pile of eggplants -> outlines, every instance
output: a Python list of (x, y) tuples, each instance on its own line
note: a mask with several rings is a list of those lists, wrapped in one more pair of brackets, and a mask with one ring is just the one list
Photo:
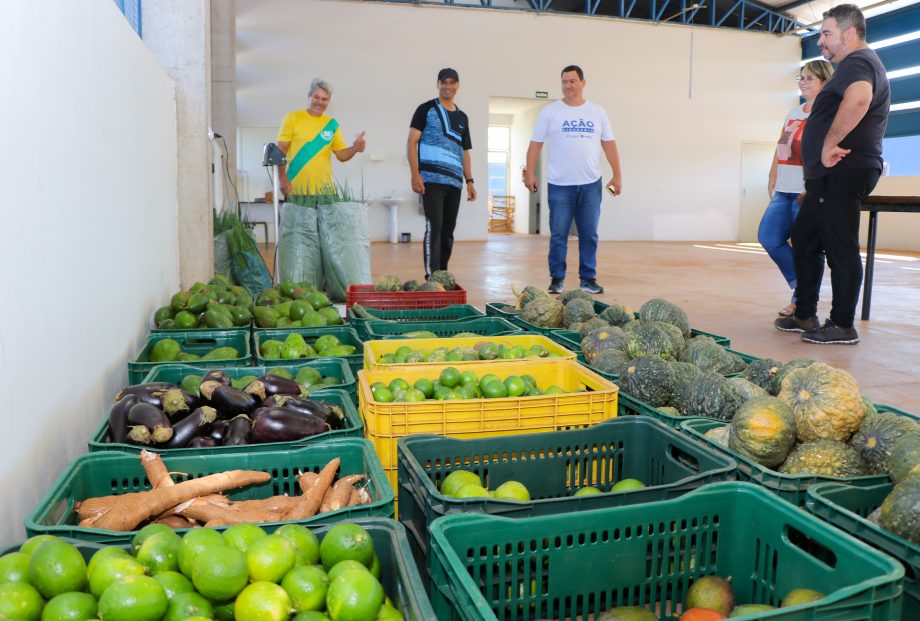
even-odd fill
[(230, 378), (223, 371), (213, 370), (203, 376), (196, 396), (170, 383), (158, 382), (131, 386), (118, 393), (109, 414), (110, 438), (112, 442), (155, 446), (165, 448), (197, 448), (295, 441), (345, 426), (344, 413), (336, 406), (306, 398), (306, 391), (302, 385), (292, 380), (269, 374), (262, 375), (243, 389), (232, 387)]

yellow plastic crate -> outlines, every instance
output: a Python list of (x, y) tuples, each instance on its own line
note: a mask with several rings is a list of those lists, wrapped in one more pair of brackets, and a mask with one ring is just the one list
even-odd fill
[(378, 381), (388, 384), (394, 379), (403, 377), (410, 385), (422, 378), (436, 379), (443, 369), (455, 364), (433, 364), (425, 366), (408, 366), (392, 370), (358, 371), (358, 387), (359, 407), (365, 422), (365, 434), (375, 448), (391, 484), (397, 490), (397, 439), (418, 433), (437, 434), (459, 438), (473, 438), (552, 431), (587, 427), (617, 416), (617, 386), (573, 360), (541, 359), (537, 361), (470, 362), (463, 370), (473, 370), (479, 377), (490, 372), (503, 379), (508, 376), (530, 374), (542, 388), (555, 384), (567, 392), (562, 394), (506, 398), (383, 403), (374, 400), (369, 386)]
[(535, 358), (511, 360), (471, 361), (396, 363), (388, 364), (379, 362), (380, 357), (388, 353), (394, 353), (401, 347), (408, 346), (416, 350), (430, 351), (440, 347), (472, 347), (479, 342), (486, 341), (511, 346), (522, 345), (528, 348), (536, 344), (543, 345), (549, 352), (560, 356), (550, 360), (576, 360), (576, 354), (550, 339), (541, 335), (529, 334), (524, 335), (460, 337), (423, 339), (394, 339), (365, 341), (364, 358), (364, 370), (375, 370), (401, 369), (411, 366), (423, 367), (446, 366), (466, 367), (471, 364), (488, 363), (545, 361)]

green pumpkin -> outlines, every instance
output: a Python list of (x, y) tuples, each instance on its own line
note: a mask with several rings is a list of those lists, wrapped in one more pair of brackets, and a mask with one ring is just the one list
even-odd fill
[(741, 402), (736, 392), (726, 378), (713, 374), (706, 373), (699, 376), (688, 383), (680, 395), (676, 397), (675, 406), (686, 416), (700, 416), (725, 420), (729, 420), (733, 417)]
[(650, 355), (654, 355), (664, 358), (675, 357), (680, 354), (683, 347), (683, 340), (678, 344), (672, 331), (661, 322), (650, 322), (641, 324), (627, 333), (626, 350), (632, 358), (637, 358)]
[(920, 544), (920, 476), (914, 475), (895, 485), (881, 505), (880, 520), (882, 527), (899, 536), (915, 544)]
[(582, 323), (596, 317), (592, 301), (579, 298), (575, 298), (564, 304), (563, 323), (568, 328), (575, 324)]
[(593, 312), (593, 299), (591, 295), (579, 289), (571, 289), (560, 294), (559, 299), (564, 305), (568, 305), (572, 301), (576, 299), (581, 299), (589, 302)]
[(767, 391), (774, 396), (778, 395), (782, 387), (782, 382), (788, 374), (794, 370), (807, 367), (814, 363), (816, 361), (805, 359), (794, 359), (780, 366), (773, 378), (773, 382), (771, 388)]
[(704, 436), (710, 440), (725, 447), (728, 447), (730, 429), (729, 425), (724, 425), (724, 424), (717, 427), (713, 427), (704, 433)]
[(764, 466), (772, 468), (784, 462), (796, 441), (796, 429), (794, 416), (789, 406), (775, 397), (763, 396), (748, 400), (738, 408), (729, 426), (728, 446), (734, 450)]
[(599, 317), (595, 316), (582, 323), (577, 329), (577, 330), (583, 338), (593, 331), (602, 328), (609, 328), (611, 325)]
[(640, 309), (639, 314), (640, 320), (644, 322), (653, 321), (660, 321), (671, 324), (679, 328), (682, 334), (689, 337), (691, 332), (690, 327), (689, 320), (686, 313), (676, 305), (661, 298), (655, 298), (644, 303)]
[(580, 345), (584, 356), (587, 363), (593, 365), (597, 355), (602, 351), (608, 349), (618, 349), (625, 352), (626, 346), (626, 336), (620, 328), (609, 326), (592, 331), (586, 336), (582, 338)]
[(435, 282), (439, 283), (448, 291), (456, 289), (457, 285), (455, 277), (450, 271), (444, 270), (436, 270), (428, 277), (428, 282)]
[(912, 419), (892, 413), (880, 413), (876, 412), (865, 417), (857, 430), (849, 441), (849, 445), (857, 451), (867, 464), (868, 471), (872, 474), (887, 474), (888, 460), (895, 442), (906, 433), (913, 431), (920, 431), (920, 426)]
[(701, 340), (693, 339), (688, 342), (686, 347), (679, 357), (679, 361), (694, 364), (704, 371), (722, 375), (730, 373), (737, 365), (736, 361), (732, 358), (732, 354), (723, 347), (710, 340)]
[(675, 361), (669, 363), (674, 371), (675, 375), (674, 394), (672, 398), (672, 402), (677, 402), (679, 396), (690, 382), (703, 374), (703, 371), (695, 365), (684, 362)]
[(795, 446), (779, 468), (779, 472), (787, 474), (806, 474), (847, 478), (862, 476), (867, 474), (865, 463), (856, 451), (843, 442), (827, 439), (822, 439), (814, 441), (801, 443)]
[(892, 481), (897, 484), (920, 471), (920, 431), (908, 431), (895, 441), (890, 452), (887, 463), (887, 469)]
[(559, 328), (563, 326), (563, 317), (564, 307), (561, 302), (546, 296), (537, 298), (532, 301), (525, 306), (522, 313), (522, 319), (527, 322), (545, 328)]
[(739, 376), (728, 379), (743, 403), (755, 398), (769, 396), (766, 390), (750, 381)]
[(612, 325), (621, 327), (625, 324), (635, 320), (635, 315), (632, 309), (627, 306), (619, 304), (612, 304), (599, 314), (600, 318)]
[(630, 364), (631, 360), (626, 352), (618, 349), (606, 349), (597, 354), (593, 359), (592, 367), (606, 374), (619, 376), (627, 369)]
[(847, 372), (823, 363), (816, 363), (809, 366), (793, 370), (785, 377), (778, 397), (789, 405), (795, 415), (799, 441), (804, 442), (827, 439), (846, 442), (859, 427), (867, 411), (855, 379)]
[(753, 361), (747, 367), (741, 374), (741, 377), (759, 386), (769, 393), (776, 395), (772, 391), (774, 378), (781, 368), (782, 364), (772, 359), (766, 358)]
[(674, 379), (674, 373), (668, 363), (658, 356), (654, 355), (647, 355), (633, 360), (620, 376), (618, 382), (621, 389), (631, 396), (654, 407), (666, 406), (669, 402), (673, 391)]
[(535, 299), (543, 297), (549, 297), (549, 294), (543, 289), (532, 286), (526, 286), (519, 294), (512, 286), (512, 290), (517, 300), (517, 308), (522, 310), (531, 302)]

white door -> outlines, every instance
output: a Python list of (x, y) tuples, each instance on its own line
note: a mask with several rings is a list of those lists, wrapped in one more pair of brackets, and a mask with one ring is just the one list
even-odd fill
[(741, 194), (740, 198), (738, 242), (756, 242), (759, 223), (763, 213), (769, 201), (769, 195), (767, 189), (768, 176), (775, 150), (775, 143), (743, 142), (742, 147), (741, 178)]

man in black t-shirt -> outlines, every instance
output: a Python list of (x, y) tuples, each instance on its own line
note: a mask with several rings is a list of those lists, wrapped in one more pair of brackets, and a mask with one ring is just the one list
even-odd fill
[(476, 191), (471, 172), (471, 140), (467, 115), (459, 109), (454, 100), (459, 84), (459, 75), (454, 69), (446, 68), (440, 71), (437, 78), (438, 98), (424, 102), (416, 110), (411, 120), (407, 148), (407, 155), (411, 173), (411, 184), (413, 191), (422, 196), (426, 222), (423, 251), (426, 280), (434, 271), (447, 269), (452, 250), (454, 231), (458, 214), (462, 188), (466, 186), (468, 202), (476, 200)]
[[(825, 12), (818, 44), (824, 58), (838, 65), (834, 74), (816, 98), (802, 137), (806, 197), (790, 233), (797, 276), (796, 297), (797, 303), (794, 315), (775, 320), (776, 329), (789, 332), (801, 332), (802, 341), (821, 344), (857, 344), (860, 338), (853, 325), (863, 272), (858, 234), (862, 201), (874, 189), (882, 170), (882, 145), (890, 104), (890, 88), (885, 69), (878, 56), (865, 42), (866, 22), (859, 8), (845, 3)], [(825, 254), (832, 280), (832, 305), (829, 317), (822, 326), (816, 315), (824, 260)]]

